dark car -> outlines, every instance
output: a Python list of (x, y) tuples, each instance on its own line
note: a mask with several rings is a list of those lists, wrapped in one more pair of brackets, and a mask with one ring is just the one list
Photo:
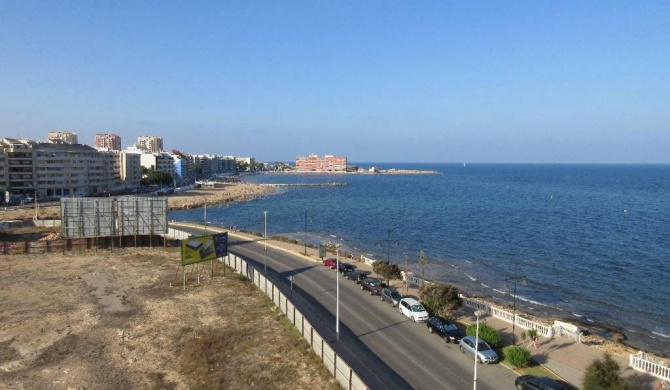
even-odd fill
[(444, 338), (447, 343), (459, 343), (463, 335), (460, 331), (456, 326), (456, 325), (438, 317), (430, 317), (427, 322), (427, 328), (430, 333), (434, 333)]
[(393, 307), (396, 307), (399, 303), (403, 296), (402, 294), (398, 292), (395, 288), (391, 287), (386, 287), (381, 290), (380, 295), (380, 299), (387, 302), (391, 303)]
[(382, 286), (382, 281), (376, 278), (367, 278), (362, 281), (361, 282), (361, 289), (364, 290), (369, 291), (371, 296), (372, 295), (378, 295), (381, 291), (383, 287)]
[(548, 377), (540, 377), (532, 375), (523, 375), (516, 378), (515, 383), (518, 390), (567, 390), (568, 388), (562, 383), (556, 380), (552, 379)]
[(357, 284), (362, 282), (363, 280), (367, 278), (366, 274), (357, 271), (353, 271), (346, 274), (347, 279), (355, 281)]
[(354, 267), (350, 264), (345, 262), (340, 262), (339, 265), (339, 271), (342, 275), (346, 275), (344, 274), (354, 271)]

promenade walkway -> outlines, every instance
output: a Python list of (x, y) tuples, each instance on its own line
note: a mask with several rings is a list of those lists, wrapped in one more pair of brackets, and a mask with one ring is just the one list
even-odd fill
[[(587, 366), (597, 359), (601, 359), (605, 353), (601, 349), (564, 338), (541, 338), (536, 349), (528, 346), (534, 360), (543, 365), (558, 376), (578, 389), (581, 388), (582, 379)], [(660, 381), (653, 376), (636, 371), (628, 366), (628, 355), (623, 356), (611, 354), (620, 367), (623, 377), (631, 379), (640, 390), (659, 390)], [(310, 260), (320, 262), (317, 249), (307, 248), (307, 256), (304, 255), (305, 246), (271, 240), (267, 240), (268, 245), (301, 255)], [(512, 343), (512, 324), (489, 315), (480, 317), (480, 324), (483, 322), (499, 330), (504, 338), (508, 343)], [(457, 313), (457, 321), (466, 324), (475, 323), (474, 309), (463, 307)], [(341, 257), (340, 261), (350, 262), (359, 270), (372, 273), (372, 267), (362, 262)], [(396, 286), (401, 293), (408, 295), (418, 297), (418, 290), (414, 288), (405, 289), (403, 282), (395, 281)], [(521, 333), (524, 329), (517, 326), (515, 330), (517, 344), (522, 345)], [(252, 240), (263, 241), (260, 237), (231, 232), (231, 234), (238, 235)], [(329, 253), (329, 257), (335, 257)]]

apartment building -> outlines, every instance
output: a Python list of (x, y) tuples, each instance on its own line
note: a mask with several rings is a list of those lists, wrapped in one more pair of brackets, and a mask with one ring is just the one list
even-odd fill
[(139, 188), (141, 180), (141, 154), (123, 151), (119, 153), (120, 167), (120, 179), (123, 186), (127, 189)]
[[(34, 141), (10, 139), (1, 139), (0, 144), (0, 189), (5, 195), (1, 198), (6, 202), (12, 202), (27, 196), (36, 196), (41, 199), (69, 196), (83, 196), (116, 191), (123, 188), (134, 188), (139, 187), (140, 168), (138, 155), (136, 165), (122, 165), (125, 158), (124, 154), (116, 151), (99, 151), (92, 147), (78, 144), (73, 145), (54, 143), (39, 143)], [(134, 168), (135, 172), (129, 170)]]
[(194, 177), (191, 166), (189, 156), (176, 150), (172, 150), (172, 156), (174, 164), (174, 175), (175, 181), (179, 187), (180, 186), (194, 182)]
[(55, 143), (64, 144), (78, 144), (78, 138), (76, 133), (70, 132), (61, 132), (57, 131), (55, 132), (49, 132), (47, 137), (48, 141)]
[(314, 154), (312, 154), (306, 157), (296, 157), (296, 168), (298, 171), (321, 172), (346, 172), (347, 166), (347, 157), (339, 157), (331, 155), (325, 155), (324, 157), (320, 157)]
[(193, 155), (189, 156), (191, 170), (197, 179), (208, 179), (218, 175), (236, 172), (235, 158), (230, 156), (208, 155)]
[(94, 143), (95, 147), (100, 149), (104, 149), (117, 151), (121, 151), (121, 138), (119, 135), (106, 133), (95, 134)]
[(139, 136), (138, 138), (137, 147), (141, 150), (145, 152), (152, 153), (159, 153), (163, 151), (163, 138), (156, 136)]
[(141, 166), (146, 168), (155, 170), (159, 172), (164, 172), (174, 176), (174, 161), (171, 155), (167, 153), (142, 153), (140, 156)]
[(8, 203), (16, 201), (21, 199), (25, 196), (34, 196), (35, 189), (34, 182), (34, 174), (33, 153), (31, 141), (7, 138), (3, 138), (0, 142), (0, 191), (2, 191), (2, 201)]

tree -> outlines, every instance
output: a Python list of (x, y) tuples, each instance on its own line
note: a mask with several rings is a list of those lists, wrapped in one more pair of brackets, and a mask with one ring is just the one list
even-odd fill
[(440, 283), (423, 283), (419, 290), (419, 295), (420, 299), (427, 311), (433, 315), (437, 315), (450, 318), (455, 310), (462, 305), (458, 290), (454, 286)]
[(373, 271), (379, 275), (386, 280), (388, 285), (391, 279), (401, 279), (401, 274), (399, 266), (397, 264), (384, 261), (376, 261), (373, 265)]
[(428, 260), (427, 256), (423, 250), (420, 250), (419, 258), (419, 262), (421, 266), (422, 270), (422, 279), (426, 280), (425, 279), (425, 267), (428, 262)]
[(632, 390), (636, 387), (630, 383), (624, 381), (620, 375), (620, 368), (617, 362), (613, 359), (609, 353), (605, 353), (603, 359), (597, 359), (590, 364), (586, 369), (582, 382), (582, 386), (584, 390)]

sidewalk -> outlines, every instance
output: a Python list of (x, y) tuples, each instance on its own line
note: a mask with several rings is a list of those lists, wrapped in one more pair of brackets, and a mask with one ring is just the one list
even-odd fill
[[(565, 338), (545, 338), (541, 337), (537, 349), (527, 346), (534, 360), (541, 364), (561, 378), (577, 388), (581, 388), (582, 380), (586, 367), (594, 361), (603, 357), (605, 351)], [(633, 370), (628, 364), (628, 355), (624, 356), (612, 355), (613, 359), (619, 364), (623, 377), (633, 379), (639, 389), (646, 390), (655, 390), (659, 388), (660, 380), (650, 375)], [(280, 249), (297, 254), (316, 262), (321, 262), (316, 249), (307, 247), (307, 256), (304, 255), (304, 246), (272, 240), (268, 240), (268, 245)], [(480, 317), (480, 324), (483, 322), (499, 330), (504, 340), (511, 344), (512, 340), (512, 324), (488, 315)], [(475, 323), (474, 309), (463, 307), (456, 314), (456, 320), (464, 324)], [(418, 297), (418, 288), (406, 289), (403, 282), (398, 280), (390, 282), (404, 295)], [(357, 270), (372, 273), (372, 266), (359, 261), (340, 257), (340, 261), (352, 263)], [(230, 234), (261, 242), (264, 238), (236, 232), (230, 232)], [(516, 325), (515, 332), (517, 345), (522, 345), (521, 334), (524, 329)], [(329, 253), (327, 257), (336, 257)]]

